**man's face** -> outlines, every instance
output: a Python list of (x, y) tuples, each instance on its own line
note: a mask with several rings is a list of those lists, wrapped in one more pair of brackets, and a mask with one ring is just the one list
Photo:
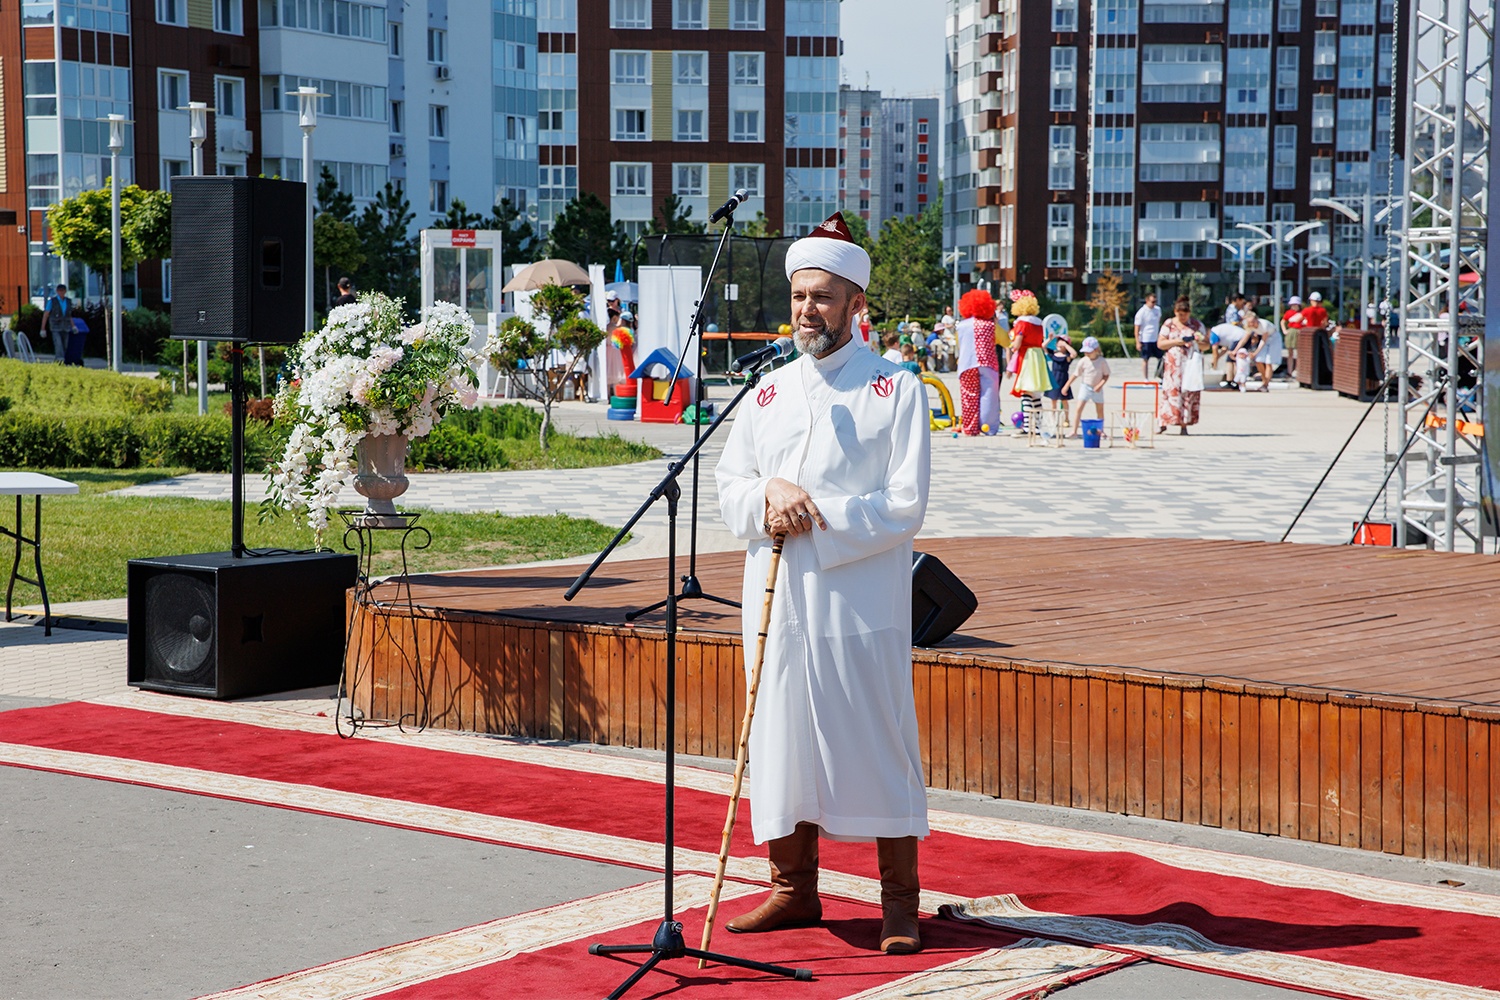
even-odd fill
[(1157, 300), (1157, 296), (1153, 293), (1148, 293), (1145, 298), (1145, 302), (1148, 307), (1155, 307)]
[(821, 357), (843, 345), (851, 336), (851, 318), (865, 308), (865, 295), (850, 282), (826, 271), (810, 268), (805, 268), (794, 273), (791, 282), (791, 307), (794, 344), (801, 353)]

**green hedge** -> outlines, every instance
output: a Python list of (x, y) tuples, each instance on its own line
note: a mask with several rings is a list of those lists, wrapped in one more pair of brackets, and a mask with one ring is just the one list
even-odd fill
[[(164, 414), (62, 417), (14, 411), (0, 415), (0, 468), (85, 468), (186, 467), (205, 472), (229, 471), (231, 462), (231, 423), (226, 417)], [(246, 430), (246, 468), (254, 474), (280, 452), (280, 435), (260, 424), (249, 424)]]
[(10, 359), (0, 359), (0, 394), (12, 399), (15, 410), (40, 414), (93, 415), (135, 415), (167, 412), (171, 407), (171, 387), (154, 379), (128, 376), (111, 372), (49, 364), (32, 364)]
[(454, 415), (450, 415), (427, 436), (410, 442), (409, 465), (416, 470), (433, 470), (437, 469), (487, 471), (505, 468), (508, 464), (499, 441), (481, 433), (473, 433), (457, 425)]

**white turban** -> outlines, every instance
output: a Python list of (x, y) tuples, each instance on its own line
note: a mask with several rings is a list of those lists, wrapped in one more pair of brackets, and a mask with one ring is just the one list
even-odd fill
[(810, 235), (794, 242), (788, 250), (785, 264), (786, 274), (789, 280), (796, 271), (811, 268), (823, 270), (839, 276), (854, 283), (863, 291), (869, 286), (871, 263), (868, 253), (853, 240), (840, 213), (836, 213), (814, 229)]

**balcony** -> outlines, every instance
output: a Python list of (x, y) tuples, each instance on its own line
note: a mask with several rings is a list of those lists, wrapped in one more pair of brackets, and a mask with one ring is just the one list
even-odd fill
[(1218, 223), (1216, 219), (1144, 219), (1139, 222), (1137, 239), (1142, 242), (1203, 242), (1218, 237)]
[(977, 210), (977, 220), (979, 225), (984, 226), (998, 226), (1000, 219), (1000, 210), (998, 206), (992, 206), (983, 208)]

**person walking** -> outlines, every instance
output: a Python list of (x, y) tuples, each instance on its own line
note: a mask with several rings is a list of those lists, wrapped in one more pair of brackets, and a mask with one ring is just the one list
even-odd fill
[(785, 536), (749, 749), (753, 838), (767, 845), (773, 891), (761, 905), (725, 924), (732, 933), (760, 932), (818, 923), (823, 913), (818, 893), (818, 837), (875, 843), (883, 904), (878, 949), (896, 955), (920, 951), (918, 841), (930, 832), (912, 683), (911, 586), (912, 541), (925, 519), (930, 471), (930, 415), (923, 382), (854, 342), (853, 318), (864, 306), (871, 262), (837, 212), (788, 249), (785, 268), (789, 281), (797, 360), (765, 376), (732, 427), (715, 473), (723, 520), (735, 537), (748, 541), (743, 588), (745, 649), (755, 648), (774, 538)]
[(1142, 359), (1144, 379), (1150, 379), (1150, 365), (1152, 358), (1158, 359), (1158, 377), (1160, 377), (1162, 352), (1159, 346), (1159, 334), (1162, 318), (1156, 292), (1148, 292), (1142, 306), (1137, 310), (1133, 322), (1134, 335), (1137, 351)]
[(74, 333), (72, 306), (65, 284), (59, 284), (55, 287), (54, 294), (47, 298), (44, 313), (44, 328), (52, 343), (56, 362), (60, 364), (66, 364), (69, 344)]
[(1178, 426), (1182, 435), (1188, 434), (1188, 427), (1198, 422), (1203, 384), (1203, 359), (1198, 339), (1204, 335), (1203, 324), (1192, 316), (1190, 299), (1181, 296), (1174, 304), (1174, 314), (1161, 326), (1159, 343), (1164, 352), (1160, 401), (1158, 411), (1159, 433), (1164, 433), (1167, 426)]

